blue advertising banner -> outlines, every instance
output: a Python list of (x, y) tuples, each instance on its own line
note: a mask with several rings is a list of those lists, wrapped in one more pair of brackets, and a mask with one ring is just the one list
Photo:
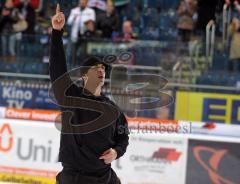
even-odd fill
[(57, 109), (56, 105), (52, 103), (52, 101), (49, 96), (49, 89), (48, 85), (25, 85), (23, 84), (19, 85), (8, 83), (0, 83), (0, 106), (2, 106), (12, 108), (18, 108), (43, 109)]

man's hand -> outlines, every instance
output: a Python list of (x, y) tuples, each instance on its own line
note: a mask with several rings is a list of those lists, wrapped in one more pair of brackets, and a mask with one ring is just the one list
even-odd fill
[(59, 30), (59, 31), (64, 27), (65, 21), (65, 17), (63, 13), (63, 12), (60, 11), (60, 6), (58, 3), (56, 9), (56, 13), (52, 18), (52, 25), (53, 29)]
[(105, 164), (109, 164), (117, 158), (117, 154), (116, 150), (115, 150), (111, 148), (107, 150), (106, 150), (99, 159), (103, 159), (105, 163)]

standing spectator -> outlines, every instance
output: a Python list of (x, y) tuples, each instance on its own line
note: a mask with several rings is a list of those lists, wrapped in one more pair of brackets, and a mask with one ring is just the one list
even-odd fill
[(35, 36), (36, 18), (36, 14), (35, 10), (39, 7), (40, 3), (40, 0), (13, 0), (15, 7), (17, 7), (25, 20), (26, 20), (27, 24), (27, 29), (22, 32), (23, 34), (21, 40), (21, 42), (23, 50), (21, 50), (21, 55), (24, 55), (24, 57), (28, 57), (28, 60), (32, 59), (32, 61), (35, 61), (34, 54), (33, 54), (35, 51), (35, 47), (33, 46), (35, 41)]
[(14, 29), (14, 26), (17, 22), (20, 17), (20, 15), (17, 9), (15, 8), (12, 0), (7, 0), (2, 10), (2, 17), (0, 23), (1, 44), (2, 55), (5, 60), (7, 56), (7, 60), (14, 61), (16, 58), (16, 53), (15, 46), (17, 38), (17, 34)]
[(78, 47), (77, 42), (79, 39), (80, 34), (82, 36), (86, 30), (85, 22), (90, 19), (94, 21), (96, 20), (96, 18), (95, 11), (92, 9), (88, 7), (88, 0), (79, 0), (79, 6), (76, 7), (72, 9), (68, 18), (67, 23), (70, 27), (71, 25), (71, 30), (70, 41), (68, 45), (68, 50), (69, 50), (67, 54), (68, 56), (68, 60), (69, 60), (71, 64), (75, 65), (76, 63), (76, 54), (78, 51)]
[(178, 14), (178, 20), (177, 27), (179, 31), (179, 36), (181, 37), (181, 41), (184, 42), (189, 42), (191, 38), (191, 34), (193, 29), (194, 29), (194, 25), (193, 16), (195, 13), (195, 4), (194, 0), (182, 0), (179, 7), (177, 12)]
[(224, 3), (225, 4), (226, 4), (232, 9), (231, 13), (231, 17), (238, 17), (239, 19), (240, 15), (240, 9), (239, 0), (225, 0)]
[[(0, 1), (0, 11), (1, 13), (4, 6), (4, 2), (2, 1)], [(0, 20), (2, 16), (3, 15), (0, 15)]]
[(234, 18), (231, 25), (230, 24), (229, 30), (230, 34), (232, 38), (231, 37), (230, 52), (230, 68), (229, 66), (230, 71), (232, 71), (236, 72), (240, 71), (240, 20), (236, 18)]
[(215, 20), (215, 15), (216, 9), (218, 2), (218, 0), (198, 0), (197, 12), (198, 14), (197, 29), (202, 33), (204, 33), (207, 25), (211, 19)]
[(100, 15), (99, 14), (99, 18), (97, 18), (97, 29), (101, 30), (102, 32), (102, 37), (107, 38), (111, 38), (114, 31), (117, 31), (119, 24), (119, 18), (115, 10), (115, 8), (112, 2), (108, 2), (106, 12)]
[(23, 33), (30, 35), (33, 35), (35, 33), (34, 28), (35, 30), (36, 20), (36, 15), (35, 10), (39, 7), (40, 1), (41, 0), (13, 0), (15, 6), (19, 9), (21, 13), (24, 17), (26, 20), (28, 24), (28, 27)]
[(237, 1), (238, 3), (238, 0), (237, 0), (225, 0), (225, 4), (230, 5), (228, 6), (234, 7)]
[(70, 13), (70, 16), (68, 17), (67, 24), (71, 26), (71, 41), (74, 43), (76, 43), (79, 37), (79, 31), (81, 36), (82, 35), (83, 35), (85, 31), (86, 28), (84, 24), (86, 21), (87, 20), (91, 19), (95, 21), (96, 19), (95, 11), (92, 9), (87, 7), (88, 1), (89, 0), (80, 0), (79, 2), (79, 6), (77, 7), (72, 9)]
[(235, 8), (239, 11), (240, 11), (240, 6), (239, 1), (235, 0), (234, 3)]

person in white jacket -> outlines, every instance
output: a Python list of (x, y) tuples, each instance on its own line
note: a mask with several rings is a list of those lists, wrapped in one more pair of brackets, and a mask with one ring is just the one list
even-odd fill
[(95, 11), (92, 9), (88, 7), (88, 0), (79, 0), (79, 5), (71, 10), (70, 14), (67, 20), (67, 23), (70, 27), (71, 25), (71, 31), (70, 38), (67, 51), (67, 56), (70, 66), (74, 66), (76, 65), (78, 61), (77, 61), (81, 52), (80, 48), (77, 43), (79, 39), (79, 35), (83, 35), (85, 31), (86, 27), (85, 26), (85, 22), (90, 19), (94, 21), (96, 20), (96, 18)]
[(80, 35), (84, 34), (85, 30), (85, 22), (90, 19), (94, 21), (96, 20), (96, 15), (94, 10), (88, 7), (88, 0), (79, 0), (79, 6), (72, 9), (68, 18), (67, 23), (68, 25), (72, 26), (71, 29), (71, 41), (74, 43), (76, 43), (78, 39), (79, 34), (80, 32)]

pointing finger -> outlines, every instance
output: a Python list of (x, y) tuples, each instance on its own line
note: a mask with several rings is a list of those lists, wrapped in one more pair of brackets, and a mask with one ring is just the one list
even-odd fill
[(56, 13), (57, 15), (60, 11), (60, 6), (58, 2), (56, 9)]
[(98, 158), (100, 159), (106, 159), (106, 156), (102, 156), (100, 157)]
[(109, 149), (105, 151), (104, 152), (102, 155), (105, 155), (109, 153), (110, 151), (110, 149)]

